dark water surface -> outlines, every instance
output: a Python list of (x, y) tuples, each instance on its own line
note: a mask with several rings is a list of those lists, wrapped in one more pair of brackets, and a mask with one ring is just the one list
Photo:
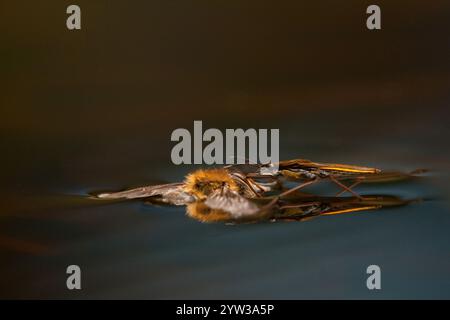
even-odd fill
[[(65, 29), (65, 5), (12, 3), (6, 5), (8, 15), (0, 20), (5, 34), (2, 43), (1, 142), (0, 261), (0, 298), (417, 298), (450, 298), (450, 150), (449, 37), (450, 6), (438, 0), (428, 7), (419, 1), (380, 2), (383, 9), (383, 31), (370, 34), (364, 27), (366, 3), (351, 1), (337, 5), (333, 2), (272, 4), (256, 2), (229, 4), (138, 2), (134, 5), (79, 1), (83, 14), (83, 30), (71, 33)], [(236, 226), (200, 223), (185, 216), (184, 208), (152, 207), (137, 201), (108, 204), (87, 199), (87, 192), (179, 180), (194, 167), (170, 164), (171, 131), (182, 126), (192, 130), (193, 120), (203, 120), (204, 128), (280, 128), (280, 157), (284, 159), (300, 157), (317, 161), (355, 164), (408, 172), (419, 167), (432, 170), (428, 175), (411, 181), (357, 187), (362, 194), (388, 194), (424, 200), (404, 207), (319, 218), (301, 223), (266, 223)], [(82, 268), (82, 291), (66, 290), (66, 266), (75, 264)], [(366, 268), (373, 263), (382, 269), (382, 290), (376, 292), (366, 289)]]

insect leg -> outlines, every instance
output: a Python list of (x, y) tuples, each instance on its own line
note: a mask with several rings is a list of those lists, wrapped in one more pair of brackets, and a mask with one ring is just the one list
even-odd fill
[(332, 181), (342, 188), (345, 190), (343, 191), (347, 191), (351, 193), (358, 198), (360, 199), (363, 198), (348, 187), (340, 182), (331, 175), (329, 177), (331, 180)]
[(320, 179), (316, 178), (315, 179), (308, 181), (294, 187), (283, 192), (278, 195), (268, 204), (264, 207), (268, 208), (276, 204), (279, 200), (281, 198), (285, 196), (302, 188), (317, 182)]
[[(361, 183), (363, 182), (360, 180), (359, 180), (355, 182), (349, 186), (348, 185), (348, 189), (352, 189)], [(336, 197), (341, 195), (347, 191), (348, 190), (344, 189), (342, 190), (335, 195)]]

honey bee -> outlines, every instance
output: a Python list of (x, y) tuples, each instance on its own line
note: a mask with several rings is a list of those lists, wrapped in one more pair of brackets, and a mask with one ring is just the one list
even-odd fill
[(175, 205), (186, 205), (197, 202), (202, 202), (214, 209), (225, 209), (233, 215), (248, 214), (254, 214), (259, 208), (248, 199), (259, 197), (262, 193), (262, 190), (257, 193), (246, 184), (234, 176), (230, 171), (225, 168), (198, 170), (186, 176), (184, 182), (142, 187), (119, 192), (107, 193), (100, 193), (96, 197), (100, 199), (125, 199), (148, 198), (155, 202), (160, 202)]
[[(274, 217), (281, 213), (291, 212), (294, 207), (303, 212), (310, 211), (303, 209), (309, 206), (311, 211), (317, 201), (302, 199), (301, 203), (290, 204), (291, 208), (287, 210), (285, 197), (299, 195), (298, 191), (308, 185), (327, 179), (332, 181), (342, 189), (338, 195), (344, 192), (351, 192), (354, 199), (367, 200), (362, 198), (351, 189), (363, 181), (367, 176), (381, 174), (380, 169), (349, 165), (317, 163), (302, 159), (294, 159), (272, 164), (245, 164), (231, 165), (219, 168), (197, 170), (187, 175), (183, 182), (140, 187), (123, 191), (97, 194), (96, 199), (129, 199), (144, 198), (151, 203), (162, 203), (174, 205), (186, 205), (188, 215), (199, 220), (207, 219), (220, 221), (229, 220), (249, 220)], [(290, 188), (284, 188), (284, 180), (300, 182), (297, 186)], [(348, 186), (343, 183), (344, 180), (353, 180), (353, 184)]]

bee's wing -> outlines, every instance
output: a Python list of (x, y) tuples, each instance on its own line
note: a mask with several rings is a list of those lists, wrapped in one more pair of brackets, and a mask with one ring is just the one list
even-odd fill
[(371, 175), (366, 175), (360, 179), (366, 183), (380, 183), (393, 182), (407, 180), (420, 178), (422, 173), (424, 173), (427, 171), (424, 169), (419, 169), (408, 173), (409, 172), (388, 171), (384, 171), (380, 173)]
[(358, 174), (368, 174), (379, 173), (380, 171), (379, 169), (367, 167), (357, 166), (344, 164), (322, 163), (318, 163), (314, 162), (304, 159), (294, 159), (292, 160), (282, 161), (278, 163), (279, 170), (289, 170), (302, 169), (307, 171), (311, 170), (318, 169), (331, 172), (343, 173)]
[(247, 163), (245, 164), (234, 164), (225, 166), (224, 168), (231, 173), (239, 173), (245, 175), (259, 174), (261, 167), (265, 166), (261, 164), (255, 164)]
[(350, 165), (343, 164), (317, 163), (303, 159), (294, 159), (292, 160), (282, 161), (276, 164), (278, 167), (278, 173), (283, 176), (291, 180), (296, 180), (313, 179), (317, 177), (317, 175), (325, 172), (336, 179), (343, 180), (348, 179), (364, 181), (367, 176), (372, 176), (380, 174), (381, 170), (374, 168)]
[(96, 194), (96, 198), (101, 199), (105, 199), (109, 200), (116, 199), (126, 199), (145, 198), (150, 197), (159, 196), (163, 202), (174, 204), (178, 205), (185, 204), (194, 200), (191, 196), (183, 191), (184, 183), (172, 183), (168, 184), (159, 185), (151, 186), (146, 186), (117, 192), (105, 193)]
[(239, 219), (252, 216), (259, 212), (259, 208), (257, 204), (251, 200), (238, 194), (236, 191), (228, 190), (221, 190), (220, 192), (216, 192), (210, 195), (204, 202), (205, 205), (212, 209), (217, 210), (221, 210), (229, 213), (232, 218)]

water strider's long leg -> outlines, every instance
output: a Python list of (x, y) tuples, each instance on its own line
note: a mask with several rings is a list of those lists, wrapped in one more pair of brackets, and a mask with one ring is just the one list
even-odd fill
[(299, 185), (285, 191), (281, 193), (276, 197), (279, 198), (280, 198), (285, 196), (291, 193), (301, 189), (301, 188), (306, 187), (306, 186), (314, 183), (318, 181), (319, 179), (316, 178), (316, 179), (311, 180), (303, 183)]
[(361, 196), (356, 193), (348, 187), (340, 182), (331, 175), (329, 177), (331, 181), (332, 181), (345, 190), (342, 191), (347, 191), (351, 193), (358, 198), (362, 199), (361, 198)]
[(274, 198), (270, 203), (263, 207), (268, 208), (269, 208), (275, 204), (277, 203), (280, 198), (285, 196), (300, 189), (316, 182), (320, 180), (316, 178), (315, 179), (305, 182), (288, 190), (281, 193)]
[[(348, 189), (352, 189), (361, 183), (363, 182), (360, 180), (355, 182), (349, 186), (348, 185)], [(335, 195), (336, 197), (341, 195), (347, 191), (348, 190), (344, 189), (342, 190)]]

